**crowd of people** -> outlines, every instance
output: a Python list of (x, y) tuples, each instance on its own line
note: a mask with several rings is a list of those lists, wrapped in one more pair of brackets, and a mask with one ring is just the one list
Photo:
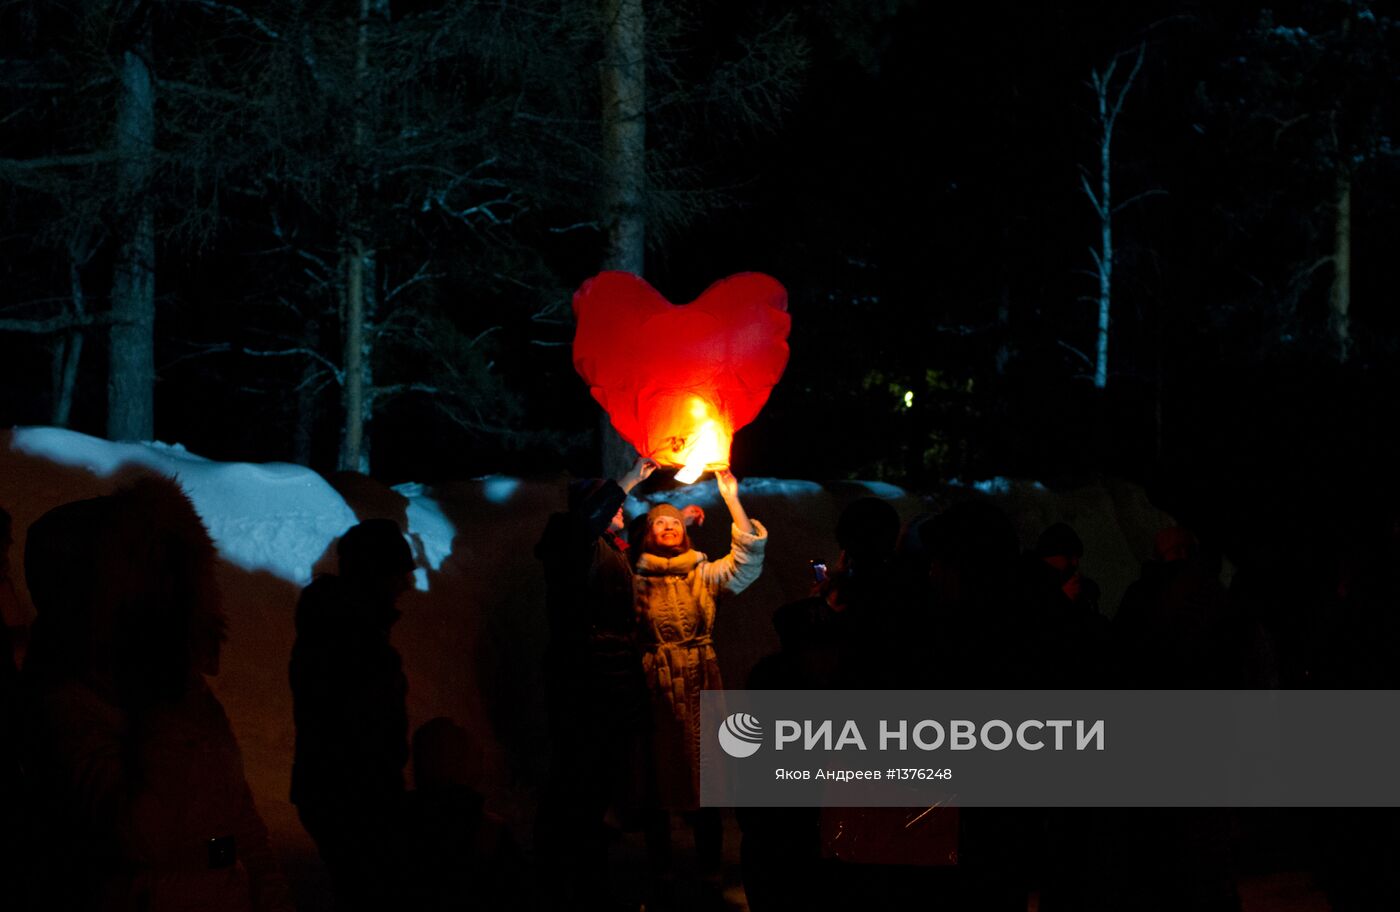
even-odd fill
[[(253, 799), (230, 722), (206, 679), (218, 672), (225, 630), (212, 541), (187, 497), (174, 482), (150, 479), (105, 496), (64, 504), (39, 517), (27, 530), (23, 575), (37, 615), (23, 650), (16, 650), (10, 627), (0, 624), (0, 897), (6, 910), (277, 912), (295, 907)], [(291, 797), (330, 874), (338, 909), (507, 908), (527, 881), (522, 854), (500, 818), (488, 811), (479, 790), (482, 764), (479, 740), (448, 718), (431, 719), (409, 737), (405, 675), (389, 634), (414, 566), (409, 546), (393, 521), (370, 519), (348, 530), (337, 545), (340, 573), (320, 577), (303, 591), (296, 614), (297, 635), (289, 670), (297, 731)], [(0, 596), (15, 599), (9, 573), (10, 515), (0, 510)], [(411, 754), (415, 788), (406, 791), (404, 773)]]
[[(471, 731), (440, 717), (409, 733), (404, 665), (391, 640), (400, 596), (410, 587), (415, 560), (397, 522), (369, 519), (349, 529), (337, 544), (338, 573), (319, 576), (299, 597), (289, 669), (296, 733), (290, 797), (329, 874), (338, 909), (623, 908), (610, 850), (627, 831), (643, 834), (646, 908), (723, 908), (723, 817), (700, 803), (700, 692), (723, 688), (713, 632), (719, 604), (760, 577), (769, 531), (745, 511), (732, 473), (715, 473), (731, 521), (729, 553), (714, 560), (694, 548), (689, 534), (704, 512), (660, 502), (629, 526), (622, 506), (658, 466), (641, 458), (618, 480), (577, 480), (539, 538), (550, 638), (543, 671), (549, 715), (551, 775), (541, 788), (530, 858), (481, 794), (482, 747)], [(0, 623), (0, 804), (9, 814), (0, 839), (0, 881), (18, 909), (291, 909), (290, 893), (253, 802), (230, 723), (205, 678), (217, 672), (226, 628), (214, 575), (215, 550), (193, 506), (174, 483), (151, 480), (51, 510), (28, 527), (23, 573), (37, 615), (17, 669), (11, 629)], [(1394, 687), (1398, 669), (1394, 587), (1400, 568), (1400, 525), (1345, 549), (1327, 585), (1306, 595), (1247, 565), (1225, 586), (1220, 558), (1178, 526), (1160, 531), (1139, 578), (1114, 607), (1083, 572), (1084, 544), (1071, 526), (1055, 523), (1024, 553), (1009, 519), (992, 504), (970, 500), (905, 524), (887, 501), (865, 497), (846, 506), (833, 533), (841, 555), (804, 598), (773, 611), (779, 650), (757, 662), (743, 683), (752, 689), (885, 689)], [(932, 904), (947, 908), (1023, 910), (1034, 884), (1043, 910), (1239, 909), (1232, 848), (1240, 821), (1228, 811), (1033, 811), (964, 809), (956, 818), (955, 864), (854, 865), (829, 849), (830, 812), (814, 808), (741, 810), (741, 870), (750, 909), (767, 910)], [(1382, 857), (1395, 846), (1393, 820), (1357, 829), (1350, 817), (1323, 821), (1336, 836), (1316, 859), (1335, 910), (1364, 908), (1391, 889), (1358, 859)], [(844, 815), (840, 827), (874, 846), (899, 840), (888, 815)], [(694, 832), (696, 881), (681, 878), (671, 842), (677, 818)], [(16, 600), (9, 569), (11, 518), (0, 509), (0, 599)]]
[[(756, 663), (744, 684), (751, 689), (1211, 689), (1301, 687), (1393, 687), (1400, 672), (1396, 579), (1400, 579), (1400, 525), (1379, 525), (1373, 535), (1345, 540), (1334, 563), (1308, 575), (1254, 562), (1238, 567), (1227, 587), (1221, 557), (1180, 526), (1161, 529), (1140, 574), (1116, 606), (1102, 604), (1102, 589), (1083, 572), (1084, 544), (1072, 526), (1056, 522), (1025, 552), (1007, 515), (987, 501), (966, 501), (904, 524), (889, 502), (867, 496), (847, 505), (833, 533), (841, 555), (806, 598), (776, 608), (772, 618), (780, 649)], [(551, 626), (551, 703), (557, 777), (541, 806), (536, 844), (560, 906), (609, 909), (606, 845), (631, 812), (647, 836), (651, 907), (669, 907), (676, 895), (669, 845), (669, 814), (680, 813), (693, 824), (700, 881), (687, 893), (716, 908), (721, 837), (717, 814), (694, 801), (698, 759), (693, 740), (699, 687), (720, 687), (711, 637), (716, 592), (741, 590), (758, 575), (766, 529), (750, 523), (722, 474), (718, 484), (734, 520), (731, 553), (712, 574), (704, 557), (678, 536), (690, 518), (665, 504), (652, 508), (627, 540), (619, 507), (648, 469), (643, 461), (617, 482), (583, 482), (572, 488), (568, 512), (555, 515), (538, 552), (547, 565)], [(908, 862), (903, 830), (925, 814), (851, 814), (812, 808), (740, 810), (742, 876), (748, 907), (756, 911), (868, 906), (1024, 910), (1034, 885), (1041, 910), (1237, 910), (1241, 816), (1222, 809), (1050, 810), (965, 809), (956, 817), (955, 864)], [(1281, 863), (1312, 865), (1336, 910), (1381, 908), (1396, 895), (1384, 872), (1399, 850), (1393, 813), (1301, 814), (1290, 826), (1315, 842)], [(898, 865), (848, 864), (830, 842), (833, 830), (904, 859)]]

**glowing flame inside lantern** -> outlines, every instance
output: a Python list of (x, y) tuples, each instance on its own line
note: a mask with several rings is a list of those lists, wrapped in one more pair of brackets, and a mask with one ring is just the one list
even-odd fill
[(711, 420), (704, 423), (687, 451), (687, 457), (685, 465), (675, 476), (677, 480), (685, 484), (694, 483), (710, 465), (723, 465), (727, 459), (727, 452), (721, 440), (721, 436), (715, 422)]
[(708, 468), (728, 465), (729, 441), (720, 421), (716, 419), (709, 404), (699, 397), (693, 397), (688, 406), (689, 417), (699, 425), (676, 450), (675, 462), (683, 466), (675, 476), (677, 480), (684, 484), (694, 483)]

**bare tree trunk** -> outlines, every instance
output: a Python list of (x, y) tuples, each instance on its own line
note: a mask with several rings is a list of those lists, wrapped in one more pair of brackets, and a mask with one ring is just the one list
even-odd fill
[(1334, 254), (1333, 261), (1334, 269), (1330, 297), (1330, 325), (1338, 361), (1344, 363), (1348, 359), (1352, 343), (1350, 328), (1351, 240), (1352, 178), (1349, 171), (1342, 169), (1338, 175)]
[[(62, 336), (55, 347), (54, 363), (55, 371), (51, 424), (56, 427), (69, 427), (77, 375), (84, 341), (83, 329), (75, 327)], [(81, 321), (86, 314), (79, 264), (73, 259), (70, 263), (70, 287), (71, 305), (75, 319)]]
[(997, 307), (996, 320), (998, 341), (994, 359), (995, 373), (999, 376), (1003, 376), (1011, 360), (1010, 317), (1010, 304), (1011, 292), (1009, 284), (1003, 280)]
[(360, 421), (362, 429), (360, 449), (360, 471), (366, 474), (370, 471), (373, 438), (371, 425), (379, 392), (374, 383), (374, 352), (378, 337), (377, 312), (377, 292), (379, 279), (376, 250), (366, 249), (363, 255), (361, 271), (363, 279), (361, 300), (363, 349), (360, 361), (360, 370), (362, 390)]
[(1161, 298), (1157, 297), (1154, 302), (1153, 314), (1154, 364), (1153, 394), (1154, 398), (1154, 464), (1160, 467), (1165, 449), (1164, 399), (1165, 395), (1164, 330)]
[(364, 449), (364, 415), (366, 399), (364, 360), (365, 351), (364, 300), (364, 245), (360, 238), (354, 236), (346, 262), (345, 326), (343, 355), (344, 375), (343, 399), (344, 411), (344, 430), (340, 470), (368, 472)]
[[(1140, 45), (1130, 70), (1115, 90), (1114, 75), (1118, 65), (1128, 52), (1117, 54), (1103, 71), (1093, 70), (1090, 82), (1096, 96), (1098, 122), (1101, 128), (1097, 188), (1091, 185), (1087, 168), (1081, 175), (1082, 188), (1092, 204), (1099, 219), (1100, 235), (1097, 247), (1090, 250), (1097, 268), (1098, 290), (1098, 312), (1093, 380), (1095, 387), (1101, 390), (1106, 387), (1108, 372), (1108, 352), (1112, 313), (1111, 300), (1114, 250), (1113, 243), (1112, 220), (1115, 213), (1111, 191), (1111, 148), (1115, 122), (1122, 110), (1126, 96), (1142, 66), (1145, 54), (1145, 45)], [(1148, 194), (1140, 194), (1117, 207), (1122, 207)]]
[(150, 190), (154, 166), (155, 138), (155, 99), (154, 80), (147, 57), (150, 47), (148, 25), (142, 38), (123, 54), (116, 127), (118, 197), (121, 202), (118, 247), (111, 300), (112, 324), (109, 335), (108, 436), (114, 440), (148, 440), (154, 437), (154, 302), (155, 256), (154, 211)]
[[(604, 50), (601, 78), (603, 127), (604, 191), (601, 208), (607, 246), (603, 268), (643, 274), (645, 262), (646, 229), (644, 203), (646, 190), (645, 17), (642, 0), (601, 0)], [(611, 477), (620, 477), (636, 457), (636, 451), (620, 437), (605, 414), (600, 417), (600, 445), (603, 473)]]
[[(1003, 270), (997, 304), (996, 317), (996, 329), (997, 345), (994, 357), (994, 368), (997, 376), (1003, 376), (1010, 362), (1012, 353), (1011, 330), (1011, 301), (1012, 293), (1010, 281)], [(1001, 250), (1008, 251), (1011, 245), (1012, 233), (1009, 225), (1004, 225), (1001, 232)]]
[(601, 72), (605, 182), (603, 205), (603, 219), (607, 232), (606, 268), (642, 274), (645, 260), (645, 232), (644, 199), (646, 190), (645, 151), (646, 114), (645, 108), (645, 17), (642, 0), (602, 0), (604, 36), (604, 60)]
[[(361, 187), (356, 186), (352, 194), (349, 249), (347, 259), (343, 364), (345, 377), (343, 390), (344, 430), (339, 468), (368, 474), (370, 469), (367, 430), (367, 421), (372, 402), (369, 380), (370, 336), (366, 331), (366, 296), (374, 280), (372, 255), (367, 253), (364, 241), (361, 207)], [(388, 0), (360, 0), (357, 27), (355, 70), (357, 88), (356, 112), (353, 133), (357, 164), (364, 164), (368, 131), (362, 111), (368, 102), (367, 95), (369, 71), (369, 27), (371, 14), (388, 15)]]
[(1101, 208), (1100, 231), (1100, 244), (1098, 262), (1098, 312), (1094, 383), (1096, 388), (1105, 389), (1108, 373), (1108, 346), (1111, 321), (1111, 288), (1113, 261), (1111, 182), (1111, 150), (1112, 124), (1106, 110), (1106, 92), (1099, 92), (1099, 111), (1104, 130), (1100, 145), (1100, 182), (1099, 197)]

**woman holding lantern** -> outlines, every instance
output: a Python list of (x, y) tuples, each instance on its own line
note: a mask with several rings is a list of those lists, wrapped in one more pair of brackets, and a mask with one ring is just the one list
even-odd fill
[(717, 809), (699, 810), (700, 700), (702, 690), (723, 688), (711, 638), (719, 593), (738, 594), (760, 576), (768, 531), (747, 515), (738, 497), (738, 479), (726, 468), (716, 472), (716, 484), (733, 520), (731, 552), (715, 561), (691, 547), (683, 512), (667, 503), (651, 508), (634, 579), (644, 670), (651, 690), (654, 719), (653, 749), (660, 809), (648, 829), (648, 850), (654, 868), (664, 872), (669, 863), (669, 811), (695, 812), (696, 845), (702, 872), (717, 879), (721, 860), (721, 829)]
[(658, 810), (648, 830), (648, 848), (654, 870), (664, 877), (669, 864), (669, 811), (693, 811), (699, 860), (706, 874), (718, 877), (721, 858), (721, 825), (716, 809), (699, 810), (700, 691), (722, 687), (711, 636), (718, 593), (742, 591), (759, 577), (767, 532), (748, 518), (738, 499), (738, 482), (727, 468), (733, 434), (756, 418), (787, 365), (790, 324), (785, 288), (771, 276), (745, 272), (714, 283), (690, 305), (673, 305), (637, 274), (609, 270), (585, 281), (574, 296), (574, 366), (623, 439), (661, 466), (679, 468), (676, 479), (687, 485), (714, 468), (719, 491), (733, 519), (731, 553), (714, 562), (692, 548), (685, 530), (685, 514), (667, 503), (649, 512), (634, 578), (640, 642), (654, 716), (653, 753), (659, 788)]

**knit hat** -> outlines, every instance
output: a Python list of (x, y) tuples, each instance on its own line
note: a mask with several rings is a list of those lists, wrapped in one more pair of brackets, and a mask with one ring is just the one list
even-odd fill
[(661, 503), (652, 507), (647, 514), (647, 526), (649, 527), (659, 518), (666, 516), (672, 517), (684, 525), (684, 516), (678, 508), (668, 503)]

